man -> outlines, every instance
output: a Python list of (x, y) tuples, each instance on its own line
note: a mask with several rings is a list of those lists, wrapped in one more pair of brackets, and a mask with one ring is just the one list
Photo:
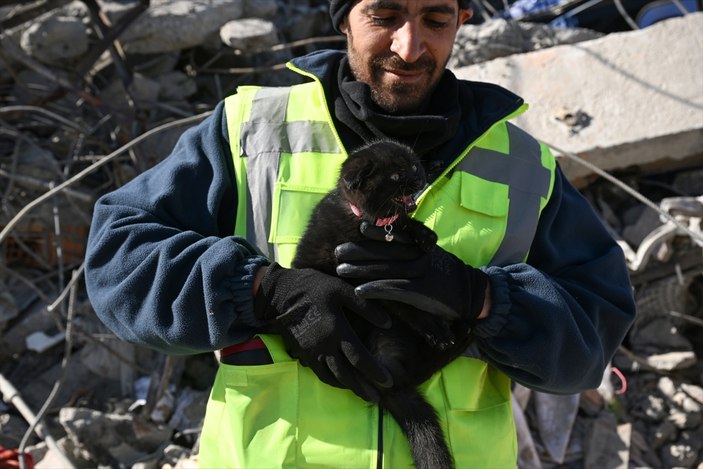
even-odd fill
[[(290, 69), (311, 79), (308, 83), (287, 88), (243, 87), (217, 107), (213, 116), (184, 134), (169, 158), (96, 203), (86, 263), (88, 293), (99, 317), (121, 338), (173, 354), (189, 354), (221, 349), (222, 361), (208, 406), (200, 449), (202, 467), (410, 467), (409, 445), (395, 423), (372, 403), (378, 398), (373, 387), (391, 385), (390, 375), (366, 351), (350, 324), (361, 319), (385, 328), (391, 319), (374, 299), (408, 303), (429, 315), (452, 314), (469, 322), (477, 344), (421, 387), (437, 410), (457, 467), (515, 467), (516, 445), (510, 402), (510, 378), (542, 392), (573, 393), (599, 385), (603, 370), (635, 317), (624, 257), (586, 201), (566, 181), (547, 148), (506, 121), (527, 109), (520, 97), (492, 84), (459, 81), (445, 68), (458, 27), (472, 16), (466, 0), (331, 0), (330, 11), (335, 28), (347, 36), (348, 52), (322, 51), (292, 61)], [(376, 228), (363, 226), (369, 242), (339, 246), (339, 275), (363, 282), (356, 290), (340, 278), (288, 267), (313, 206), (335, 183), (337, 170), (349, 151), (379, 137), (405, 141), (421, 155), (431, 183), (419, 199), (413, 217), (431, 227), (439, 236), (437, 249), (426, 256), (401, 239), (386, 243)]]

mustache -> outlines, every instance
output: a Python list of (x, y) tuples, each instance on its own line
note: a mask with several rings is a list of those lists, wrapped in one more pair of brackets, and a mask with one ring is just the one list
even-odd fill
[(405, 71), (433, 71), (436, 67), (436, 61), (427, 56), (422, 56), (416, 61), (412, 63), (409, 63), (405, 61), (396, 54), (393, 53), (385, 56), (377, 57), (373, 62), (375, 67), (380, 68), (387, 68)]

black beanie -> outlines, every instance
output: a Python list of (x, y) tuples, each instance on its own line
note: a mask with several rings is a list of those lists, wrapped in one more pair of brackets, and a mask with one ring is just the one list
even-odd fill
[[(333, 26), (336, 31), (341, 32), (339, 26), (349, 12), (351, 8), (356, 2), (355, 0), (330, 0), (330, 14)], [(458, 0), (459, 7), (466, 9), (470, 7), (471, 0)]]

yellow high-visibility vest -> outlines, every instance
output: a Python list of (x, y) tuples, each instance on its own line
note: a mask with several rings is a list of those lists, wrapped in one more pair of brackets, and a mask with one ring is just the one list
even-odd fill
[[(202, 468), (395, 468), (413, 467), (409, 444), (394, 419), (348, 391), (328, 386), (286, 353), (279, 336), (261, 335), (275, 363), (267, 365), (246, 366), (220, 365), (208, 404), (200, 445), (200, 463)], [(336, 183), (340, 166), (347, 154), (334, 128), (320, 83), (315, 79), (310, 83), (280, 88), (243, 87), (224, 101), (239, 200), (235, 234), (246, 238), (271, 259), (289, 267), (314, 206)], [(497, 123), (476, 140), (422, 193), (413, 216), (437, 232), (439, 245), (472, 266), (499, 265), (525, 261), (542, 211), (553, 189), (555, 161), (547, 148), (506, 120), (526, 110), (524, 105)], [(515, 468), (517, 448), (508, 377), (468, 351), (420, 386), (425, 396), (436, 410), (458, 468)]]

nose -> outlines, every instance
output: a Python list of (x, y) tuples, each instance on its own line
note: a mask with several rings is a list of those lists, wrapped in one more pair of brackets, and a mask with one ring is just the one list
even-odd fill
[(406, 21), (400, 28), (395, 31), (392, 37), (391, 51), (395, 53), (408, 63), (413, 63), (421, 57), (425, 53), (426, 49), (425, 43), (422, 37), (418, 27), (413, 21)]

